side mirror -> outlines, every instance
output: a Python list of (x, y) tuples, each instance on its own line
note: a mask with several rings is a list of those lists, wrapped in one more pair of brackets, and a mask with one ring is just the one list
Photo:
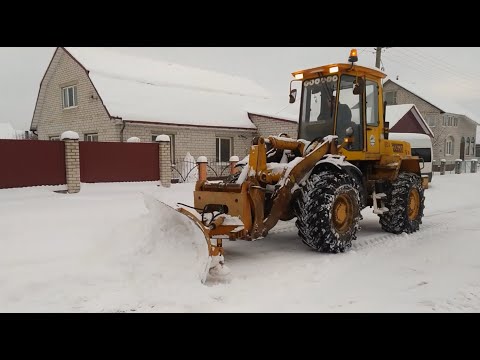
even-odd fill
[(297, 89), (292, 89), (290, 92), (289, 99), (289, 103), (294, 103), (296, 101)]
[(348, 127), (346, 130), (346, 136), (350, 137), (351, 136), (354, 134), (354, 131), (352, 127)]

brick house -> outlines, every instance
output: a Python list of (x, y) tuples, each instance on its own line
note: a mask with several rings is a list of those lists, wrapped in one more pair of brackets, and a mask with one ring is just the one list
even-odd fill
[(30, 129), (38, 135), (38, 140), (57, 140), (62, 132), (69, 130), (77, 132), (81, 141), (121, 142), (136, 136), (142, 142), (151, 142), (160, 134), (168, 134), (171, 139), (171, 155), (173, 159), (183, 159), (188, 152), (195, 158), (205, 155), (211, 161), (225, 163), (231, 155), (243, 156), (247, 154), (254, 136), (277, 134), (286, 124), (284, 120), (266, 119), (248, 113), (247, 108), (270, 101), (270, 94), (255, 82), (245, 78), (173, 64), (101, 48), (69, 48), (57, 47), (41, 82)]
[(478, 124), (473, 118), (473, 116), (465, 112), (454, 105), (443, 102), (441, 108), (418, 94), (423, 94), (426, 92), (417, 90), (413, 91), (411, 86), (397, 80), (388, 79), (384, 84), (384, 98), (388, 105), (414, 104), (427, 123), (434, 135), (432, 140), (434, 160), (438, 163), (439, 159), (445, 159), (449, 162), (453, 162), (455, 159), (460, 158), (464, 160), (472, 160), (475, 156), (476, 132)]

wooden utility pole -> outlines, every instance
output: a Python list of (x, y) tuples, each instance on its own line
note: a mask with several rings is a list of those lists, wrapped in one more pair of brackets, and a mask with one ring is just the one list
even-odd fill
[(378, 68), (380, 68), (381, 60), (381, 53), (382, 47), (377, 47), (376, 50), (376, 61), (375, 66)]

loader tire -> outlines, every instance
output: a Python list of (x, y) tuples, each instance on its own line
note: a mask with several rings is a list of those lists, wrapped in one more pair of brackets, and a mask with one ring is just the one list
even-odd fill
[(358, 223), (361, 217), (360, 210), (359, 186), (355, 179), (344, 173), (329, 171), (323, 171), (311, 175), (299, 192), (294, 201), (294, 210), (297, 217), (296, 223), (298, 234), (305, 244), (317, 251), (332, 253), (344, 252), (350, 248), (352, 240), (356, 240), (356, 233), (359, 228)]
[(379, 215), (381, 225), (383, 230), (391, 233), (398, 234), (403, 232), (408, 233), (412, 233), (418, 230), (419, 226), (422, 222), (424, 207), (424, 190), (422, 186), (421, 177), (413, 173), (405, 173), (400, 173), (394, 182), (386, 185), (386, 196), (385, 206), (390, 210), (383, 214)]

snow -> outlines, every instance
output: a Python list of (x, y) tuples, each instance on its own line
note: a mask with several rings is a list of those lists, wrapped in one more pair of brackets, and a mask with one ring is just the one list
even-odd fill
[(60, 137), (60, 141), (61, 139), (62, 141), (66, 139), (77, 140), (79, 139), (79, 134), (73, 131), (66, 131), (62, 133)]
[(173, 206), (178, 202), (193, 205), (194, 184), (174, 184), (169, 188), (158, 186), (158, 182), (82, 184), (81, 192), (73, 195), (53, 192), (66, 186), (48, 186), (0, 190), (0, 308), (5, 312), (303, 312), (480, 312), (480, 223), (479, 173), (440, 175), (436, 172), (426, 193), (424, 222), (417, 233), (396, 235), (383, 232), (371, 207), (362, 211), (361, 228), (350, 252), (339, 254), (323, 254), (312, 251), (300, 241), (293, 220), (277, 224), (264, 239), (253, 242), (243, 241), (224, 241), (225, 262), (232, 272), (223, 279), (207, 278), (205, 285), (200, 282), (198, 276), (201, 266), (193, 237), (201, 244), (202, 238), (194, 228), (155, 202), (149, 205), (146, 193)]
[(273, 97), (266, 101), (253, 103), (249, 105), (247, 109), (249, 113), (263, 116), (276, 118), (298, 123), (299, 119), (300, 107), (300, 96), (296, 99), (295, 103), (291, 104), (289, 102), (288, 95), (283, 97)]
[(0, 123), (0, 139), (14, 139), (16, 138), (15, 131), (11, 124), (9, 123)]
[(414, 104), (402, 104), (400, 105), (391, 105), (387, 106), (386, 111), (386, 121), (390, 123), (389, 124), (390, 128), (394, 127), (403, 116), (414, 107)]
[(163, 135), (159, 135), (156, 137), (156, 141), (159, 142), (170, 142), (170, 137), (168, 135), (162, 134)]
[(229, 162), (237, 162), (239, 161), (239, 157), (237, 156), (231, 156), (229, 160)]
[(140, 138), (136, 137), (131, 137), (127, 139), (127, 142), (134, 142), (136, 143), (141, 142)]
[(254, 129), (256, 128), (249, 118), (246, 110), (249, 105), (263, 102), (270, 97), (269, 92), (251, 80), (235, 76), (165, 62), (143, 57), (135, 56), (101, 48), (66, 48), (89, 72), (89, 76), (108, 110), (110, 115), (133, 121), (156, 122), (180, 125), (196, 125)]
[(199, 156), (197, 159), (197, 163), (208, 163), (208, 160), (206, 156)]

